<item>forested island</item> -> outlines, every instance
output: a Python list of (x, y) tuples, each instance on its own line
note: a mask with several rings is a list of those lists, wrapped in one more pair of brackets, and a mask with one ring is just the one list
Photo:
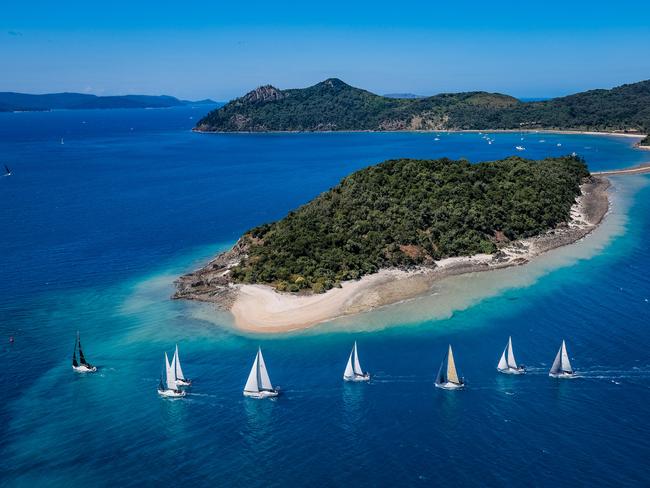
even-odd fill
[(35, 94), (29, 94), (13, 92), (0, 92), (0, 112), (33, 111), (99, 109), (138, 108), (166, 108), (190, 105), (216, 104), (217, 102), (208, 99), (196, 101), (181, 100), (175, 97), (163, 95), (158, 96), (144, 95), (99, 96), (91, 94), (66, 92), (67, 93)]
[(345, 178), (337, 185), (278, 221), (253, 228), (242, 236), (233, 249), (219, 256), (204, 268), (178, 280), (177, 298), (208, 299), (233, 284), (266, 284), (279, 291), (321, 293), (351, 280), (389, 268), (412, 269), (421, 266), (434, 268), (437, 260), (456, 256), (491, 255), (497, 260), (503, 248), (516, 242), (566, 225), (571, 219), (571, 210), (581, 193), (581, 186), (591, 178), (583, 159), (573, 156), (534, 161), (516, 157), (475, 164), (465, 160), (420, 160), (406, 159), (390, 160), (358, 171)]
[(357, 131), (440, 130), (518, 130), (533, 129), (628, 132), (646, 133), (650, 132), (650, 80), (620, 86), (609, 90), (598, 89), (543, 101), (523, 102), (511, 96), (495, 93), (477, 92), (451, 93), (421, 98), (396, 98), (381, 96), (349, 85), (338, 79), (332, 78), (307, 88), (281, 90), (269, 85), (260, 87), (210, 113), (197, 123), (195, 130), (204, 132), (265, 131)]

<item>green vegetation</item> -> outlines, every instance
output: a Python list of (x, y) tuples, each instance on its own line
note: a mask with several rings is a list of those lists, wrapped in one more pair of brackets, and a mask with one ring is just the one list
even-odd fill
[(638, 145), (643, 146), (650, 146), (650, 135), (648, 135), (642, 140), (638, 143)]
[(354, 279), (387, 267), (426, 264), (443, 257), (496, 252), (498, 242), (536, 235), (569, 219), (570, 208), (580, 192), (580, 182), (590, 174), (583, 160), (571, 156), (535, 161), (513, 157), (499, 161), (471, 164), (465, 160), (390, 160), (354, 173), (333, 188), (276, 222), (252, 229), (242, 237), (249, 248), (248, 257), (231, 271), (235, 282), (271, 284), (280, 290), (297, 291), (304, 289), (322, 292), (345, 280)]
[(507, 95), (479, 92), (436, 95), (428, 98), (402, 99), (383, 97), (348, 85), (337, 79), (329, 79), (305, 89), (279, 90), (271, 86), (261, 87), (211, 112), (198, 123), (197, 129), (204, 131), (312, 131), (335, 130), (477, 130), (500, 129), (561, 129), (619, 131), (650, 131), (650, 80), (621, 86), (610, 90), (594, 90), (546, 101), (525, 103)]

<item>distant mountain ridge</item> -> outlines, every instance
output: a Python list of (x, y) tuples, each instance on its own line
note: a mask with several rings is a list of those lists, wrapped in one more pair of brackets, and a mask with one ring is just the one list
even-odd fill
[(210, 113), (197, 123), (196, 130), (208, 132), (267, 131), (333, 131), (360, 130), (364, 131), (542, 129), (650, 132), (650, 80), (620, 86), (609, 90), (599, 89), (542, 101), (525, 102), (504, 94), (481, 92), (447, 93), (424, 98), (395, 98), (377, 95), (365, 90), (353, 87), (336, 78), (331, 78), (307, 88), (281, 90), (270, 85), (262, 86)]
[(133, 95), (113, 96), (101, 96), (69, 92), (46, 94), (26, 94), (14, 92), (0, 92), (0, 111), (40, 111), (58, 109), (102, 109), (125, 108), (163, 108), (195, 104), (213, 104), (218, 103), (208, 99), (194, 102), (183, 100), (170, 96)]

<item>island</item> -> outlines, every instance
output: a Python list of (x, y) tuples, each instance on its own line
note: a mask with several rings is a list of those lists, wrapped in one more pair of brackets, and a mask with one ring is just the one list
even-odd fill
[(424, 160), (404, 159), (390, 160), (358, 171), (277, 222), (264, 224), (247, 231), (231, 249), (215, 258), (202, 268), (179, 278), (174, 298), (210, 302), (232, 312), (239, 328), (271, 332), (305, 327), (343, 315), (360, 312), (425, 293), (435, 281), (450, 275), (495, 269), (523, 264), (539, 254), (582, 238), (597, 226), (608, 209), (607, 178), (591, 176), (584, 161), (576, 155), (538, 160), (515, 157), (472, 164), (466, 160)]
[(525, 102), (504, 94), (483, 92), (447, 93), (429, 97), (413, 98), (376, 95), (368, 91), (353, 87), (336, 78), (331, 78), (308, 88), (281, 90), (270, 85), (260, 87), (210, 112), (196, 124), (195, 130), (201, 132), (328, 131), (415, 131), (488, 130), (554, 130), (593, 131), (640, 134), (650, 133), (650, 80), (620, 86), (609, 90), (599, 89), (547, 100)]
[(208, 99), (196, 101), (181, 100), (175, 97), (163, 95), (159, 96), (143, 95), (101, 96), (82, 93), (27, 94), (12, 92), (0, 92), (0, 112), (46, 111), (53, 110), (105, 109), (130, 108), (166, 108), (190, 105), (223, 105)]

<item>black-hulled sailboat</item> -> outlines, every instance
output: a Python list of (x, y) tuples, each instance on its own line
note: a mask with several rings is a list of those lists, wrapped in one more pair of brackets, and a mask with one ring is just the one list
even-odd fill
[(576, 374), (573, 369), (570, 363), (566, 347), (565, 341), (563, 339), (560, 349), (559, 349), (552, 366), (549, 372), (549, 376), (556, 378), (565, 379), (575, 378)]
[(497, 367), (498, 371), (505, 374), (525, 374), (525, 365), (518, 365), (515, 359), (513, 350), (511, 337), (509, 337), (508, 342), (503, 352)]
[[(80, 341), (80, 335), (78, 330), (76, 337), (72, 360), (72, 369), (76, 372), (83, 373), (87, 373), (96, 372), (97, 368), (86, 361), (85, 357), (83, 353)], [(78, 361), (77, 358), (77, 349), (78, 351)]]
[(456, 368), (452, 348), (449, 344), (448, 350), (440, 366), (435, 382), (436, 387), (450, 390), (463, 388), (465, 384), (464, 378), (459, 378)]

